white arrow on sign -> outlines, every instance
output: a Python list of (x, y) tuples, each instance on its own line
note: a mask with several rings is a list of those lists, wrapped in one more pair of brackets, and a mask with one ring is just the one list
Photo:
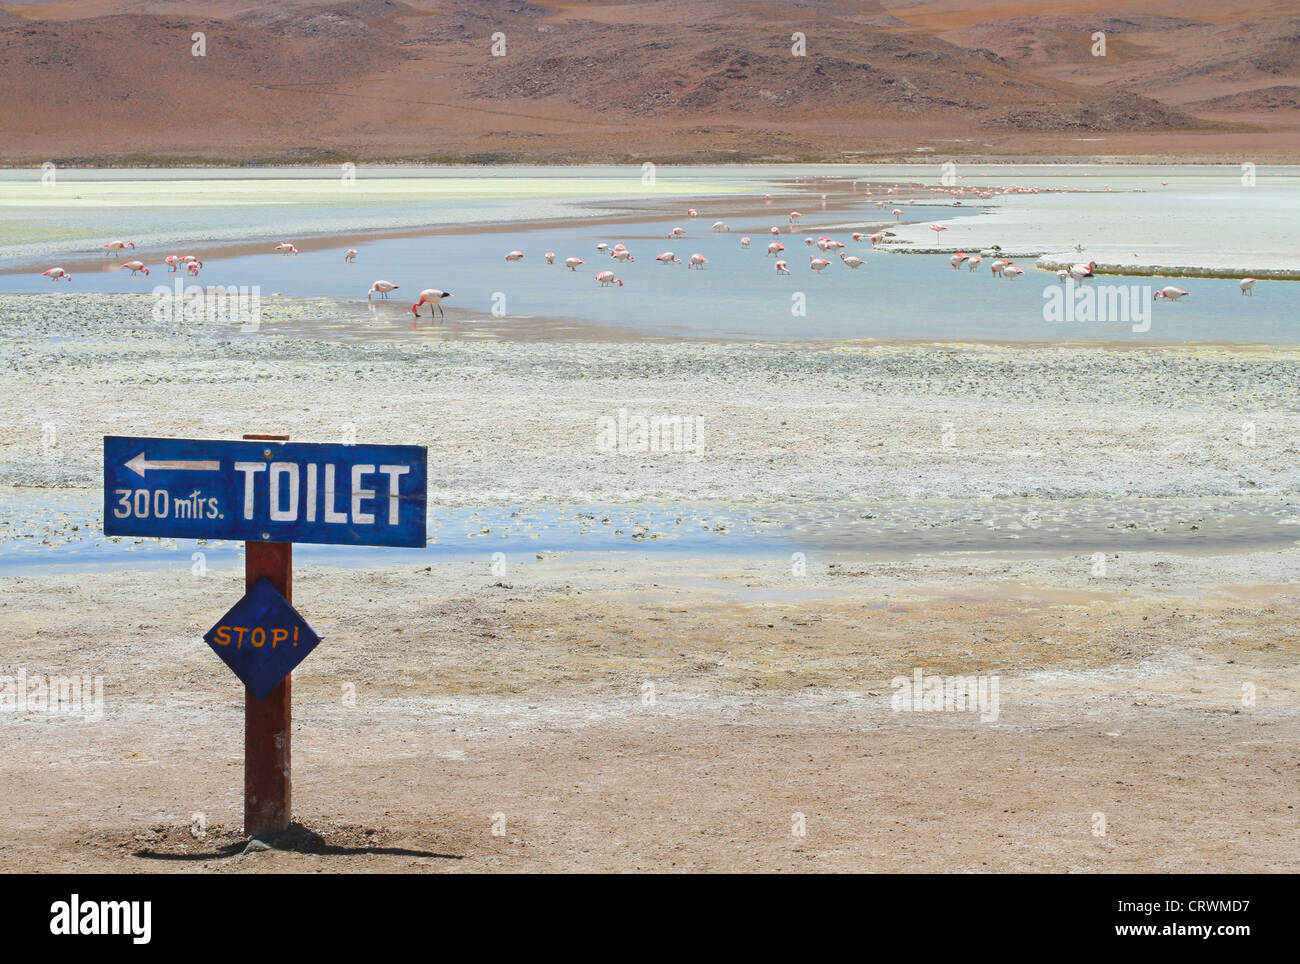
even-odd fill
[(145, 454), (142, 452), (124, 464), (143, 478), (147, 470), (217, 471), (220, 467), (219, 461), (201, 461), (163, 460), (151, 461), (146, 459)]

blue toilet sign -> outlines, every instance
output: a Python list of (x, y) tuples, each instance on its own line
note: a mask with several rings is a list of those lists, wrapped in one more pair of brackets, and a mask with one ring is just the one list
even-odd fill
[(427, 452), (424, 446), (263, 441), (237, 441), (105, 436), (104, 441), (104, 531), (106, 535), (413, 547), (426, 546)]
[(246, 686), (256, 699), (262, 700), (278, 686), (320, 642), (320, 638), (269, 580), (263, 576), (244, 596), (203, 638), (207, 643)]

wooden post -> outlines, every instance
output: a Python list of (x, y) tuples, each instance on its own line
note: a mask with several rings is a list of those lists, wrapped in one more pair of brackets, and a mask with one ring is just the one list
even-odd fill
[[(245, 697), (244, 784), (244, 831), (247, 836), (258, 837), (282, 833), (288, 828), (291, 812), (291, 675), (263, 700), (257, 700), (246, 688)], [(292, 543), (246, 541), (246, 592), (264, 576), (288, 601), (292, 602)], [(288, 435), (244, 434), (244, 440), (289, 441)]]

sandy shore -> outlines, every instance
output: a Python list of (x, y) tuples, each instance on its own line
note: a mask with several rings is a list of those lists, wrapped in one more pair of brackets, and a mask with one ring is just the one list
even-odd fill
[[(1053, 544), (1039, 551), (946, 552), (942, 532), (925, 552), (833, 551), (809, 541), (802, 576), (790, 555), (738, 540), (722, 555), (510, 551), (504, 574), (482, 559), (361, 568), (298, 566), (294, 601), (326, 640), (295, 675), (295, 813), (305, 830), (290, 849), (242, 856), (239, 686), (199, 638), (240, 593), (237, 568), (193, 572), (187, 554), (165, 568), (57, 573), (38, 564), (0, 580), (5, 673), (103, 676), (102, 721), (0, 712), (0, 866), (7, 870), (835, 870), (1294, 871), (1299, 865), (1289, 750), (1300, 733), (1297, 686), (1296, 407), (1300, 352), (1269, 349), (678, 343), (473, 337), (454, 315), (439, 340), (418, 333), (358, 344), (324, 303), (273, 301), (255, 334), (153, 323), (143, 296), (0, 298), (0, 482), (27, 501), (97, 486), (104, 433), (233, 436), (249, 429), (429, 445), (434, 515), (474, 506), (631, 505), (654, 499), (728, 508), (770, 504), (828, 514), (830, 528), (882, 512), (928, 527), (909, 505), (943, 496), (963, 523), (982, 528), (990, 504)], [(1102, 568), (1077, 526), (1081, 502), (1140, 505), (1151, 546), (1210, 525), (1222, 499), (1246, 506), (1278, 538), (1243, 534), (1191, 551), (1107, 550)], [(703, 450), (655, 454), (602, 450), (597, 420), (622, 410), (703, 418)], [(999, 678), (999, 713), (894, 711), (894, 679), (915, 672)], [(32, 528), (22, 513), (4, 512), (5, 530)]]
[[(270, 870), (505, 871), (540, 870), (1164, 871), (1293, 872), (1298, 868), (1292, 747), (1300, 731), (1296, 674), (1296, 552), (1240, 557), (1226, 568), (1213, 560), (1133, 557), (1124, 577), (1093, 579), (1083, 558), (1025, 562), (952, 559), (835, 571), (815, 564), (798, 580), (780, 560), (553, 560), (512, 567), (503, 580), (484, 564), (357, 570), (299, 569), (294, 600), (327, 639), (295, 674), (295, 816), (311, 833), (293, 851), (240, 855), (240, 687), (197, 638), (240, 590), (237, 574), (132, 573), (4, 579), (5, 670), (104, 676), (102, 721), (0, 714), (0, 866), (9, 871), (261, 872)], [(893, 711), (894, 678), (922, 672), (998, 677), (998, 719), (967, 712)]]

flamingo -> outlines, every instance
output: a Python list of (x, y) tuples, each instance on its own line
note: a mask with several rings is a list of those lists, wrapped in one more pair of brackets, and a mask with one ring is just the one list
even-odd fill
[(936, 233), (936, 239), (938, 239), (940, 233), (949, 229), (945, 226), (939, 224), (931, 223), (928, 228)]
[(545, 259), (548, 264), (553, 264), (555, 257), (555, 253), (551, 251), (547, 251), (544, 256)]
[(741, 246), (744, 248), (748, 248), (751, 243), (751, 239), (747, 236), (741, 238)]
[(1024, 273), (1023, 269), (1014, 264), (1010, 264), (1005, 267), (1002, 272), (1004, 277), (1010, 280), (1020, 276)]
[(367, 295), (368, 300), (372, 300), (372, 296), (378, 292), (382, 299), (387, 299), (389, 292), (394, 290), (398, 290), (400, 286), (385, 280), (376, 280), (372, 285)]
[(274, 250), (283, 255), (296, 255), (299, 253), (297, 248), (293, 244), (285, 242), (276, 246)]
[(828, 260), (820, 258), (810, 255), (810, 269), (816, 271), (822, 271), (832, 263)]
[(1063, 268), (1058, 271), (1057, 274), (1059, 281), (1064, 285), (1071, 276), (1069, 270)]
[(118, 240), (104, 243), (103, 246), (106, 250), (106, 254), (112, 251), (115, 255), (120, 256), (120, 252), (124, 249), (129, 248), (134, 249), (135, 245), (134, 242), (126, 242)]
[(691, 255), (687, 267), (688, 269), (695, 268), (703, 269), (704, 265), (709, 261), (703, 254), (696, 253)]
[(517, 262), (522, 260), (524, 256), (522, 251), (514, 250), (505, 255), (505, 260), (509, 262)]
[(787, 249), (783, 244), (774, 241), (767, 246), (767, 256), (775, 255)]
[(958, 252), (951, 257), (950, 262), (953, 270), (958, 270), (965, 261), (969, 260), (969, 256), (964, 253)]
[(1188, 295), (1188, 291), (1172, 286), (1167, 287), (1154, 291), (1153, 301), (1163, 298), (1170, 301), (1176, 301)]
[(608, 244), (604, 242), (601, 242), (596, 245), (596, 249), (602, 253), (606, 252), (609, 248)]
[(723, 221), (717, 221), (712, 226), (713, 232), (721, 232), (730, 231), (730, 226)]
[(973, 258), (968, 259), (969, 271), (973, 272), (980, 263), (982, 263), (982, 257), (978, 256), (971, 257)]
[(356, 249), (349, 249), (345, 254), (345, 263), (351, 263), (355, 261), (357, 257), (357, 253)]
[(420, 292), (419, 300), (413, 304), (411, 309), (417, 318), (419, 317), (419, 307), (428, 302), (431, 306), (431, 319), (435, 306), (439, 313), (445, 317), (445, 313), (440, 305), (441, 301), (452, 296), (450, 292), (446, 292), (438, 289), (426, 289)]
[(1091, 261), (1087, 263), (1077, 263), (1070, 266), (1068, 270), (1070, 275), (1077, 280), (1081, 280), (1093, 276), (1095, 265), (1095, 261)]
[(564, 263), (571, 271), (576, 271), (576, 268), (584, 263), (583, 259), (576, 257), (568, 257)]
[(866, 236), (859, 232), (855, 232), (852, 234), (852, 238), (855, 242), (859, 242)]
[(778, 260), (775, 264), (776, 273), (789, 275), (790, 273), (786, 261), (782, 260)]
[(684, 228), (680, 227), (674, 227), (669, 233), (668, 237), (671, 239), (684, 236), (686, 232)]
[(174, 254), (164, 257), (164, 262), (168, 267), (168, 271), (177, 271), (182, 262), (181, 258)]
[(672, 251), (665, 251), (655, 258), (656, 261), (664, 264), (673, 263), (681, 263), (680, 259), (676, 257)]
[(842, 252), (840, 252), (840, 256), (844, 264), (851, 268), (855, 269), (860, 267), (865, 263), (864, 259), (854, 256), (847, 256)]
[(1243, 296), (1253, 294), (1252, 290), (1258, 279), (1247, 277), (1240, 282), (1240, 288)]
[(694, 208), (688, 208), (686, 214), (687, 212), (688, 217), (697, 217), (699, 214), (698, 210)]
[(1001, 275), (1006, 267), (1012, 263), (1005, 259), (997, 259), (990, 263), (990, 271), (994, 277)]
[(891, 213), (897, 219), (901, 219), (904, 212), (900, 209), (895, 208)]
[(770, 228), (770, 233), (774, 236), (779, 236), (780, 232), (780, 228), (778, 226), (774, 226)]
[(132, 276), (138, 273), (143, 272), (147, 277), (151, 271), (141, 262), (137, 260), (125, 263), (119, 267), (130, 269)]
[(634, 262), (634, 258), (626, 248), (621, 248), (612, 253), (613, 258), (622, 262)]
[(187, 266), (189, 273), (192, 277), (197, 277), (202, 266), (201, 262), (197, 260), (187, 262)]
[(799, 219), (803, 216), (800, 212), (796, 211), (792, 211), (789, 216), (789, 221), (791, 225), (792, 225)]
[(52, 280), (64, 280), (71, 281), (71, 275), (66, 272), (62, 267), (54, 267), (42, 272), (42, 276), (48, 277)]
[(623, 286), (623, 281), (615, 277), (614, 272), (609, 270), (605, 270), (597, 274), (596, 279), (602, 286), (608, 286), (615, 283), (619, 286)]

